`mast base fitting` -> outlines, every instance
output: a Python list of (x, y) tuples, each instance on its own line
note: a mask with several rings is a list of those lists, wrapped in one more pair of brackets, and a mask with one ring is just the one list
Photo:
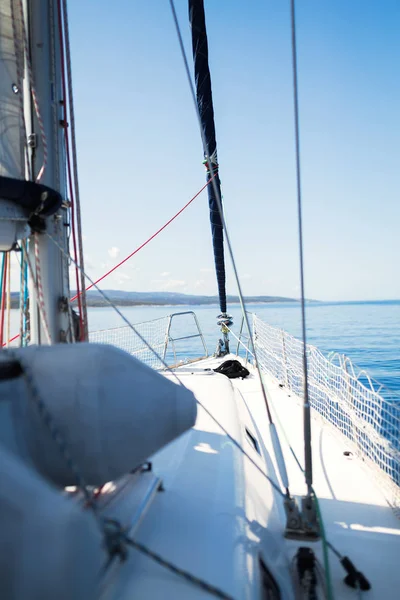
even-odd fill
[(230, 327), (233, 323), (233, 317), (230, 315), (226, 313), (221, 313), (221, 314), (217, 316), (217, 325), (222, 326)]
[(305, 497), (301, 498), (301, 512), (295, 499), (291, 497), (286, 497), (284, 504), (286, 515), (286, 526), (284, 535), (287, 539), (315, 541), (319, 540), (321, 536), (320, 531), (320, 527), (318, 521), (314, 495), (308, 495)]

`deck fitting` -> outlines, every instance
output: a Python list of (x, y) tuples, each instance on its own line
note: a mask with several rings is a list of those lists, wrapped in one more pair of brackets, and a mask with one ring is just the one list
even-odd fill
[(301, 498), (301, 512), (295, 499), (291, 497), (286, 497), (284, 504), (287, 520), (286, 522), (285, 537), (290, 539), (316, 541), (320, 539), (320, 531), (315, 504), (315, 499), (313, 495), (308, 495)]

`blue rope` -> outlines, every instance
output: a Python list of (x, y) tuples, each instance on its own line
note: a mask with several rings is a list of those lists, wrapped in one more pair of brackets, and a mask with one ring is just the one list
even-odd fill
[(28, 240), (26, 243), (26, 251), (23, 245), (21, 248), (21, 260), (20, 283), (20, 309), (22, 312), (22, 321), (21, 342), (21, 346), (27, 346), (28, 341), (27, 337), (28, 331), (28, 299), (29, 295), (28, 280), (28, 264), (26, 258), (28, 244)]
[[(28, 307), (28, 298), (29, 294), (28, 279), (28, 264), (24, 254), (24, 267), (23, 271), (24, 285), (23, 312), (24, 310), (23, 323), (23, 345), (27, 345), (27, 329), (28, 321), (27, 323)], [(26, 250), (28, 249), (28, 241), (27, 243)]]
[(0, 282), (0, 298), (2, 298), (3, 288), (4, 278), (6, 259), (6, 253), (3, 253), (2, 260), (2, 264)]

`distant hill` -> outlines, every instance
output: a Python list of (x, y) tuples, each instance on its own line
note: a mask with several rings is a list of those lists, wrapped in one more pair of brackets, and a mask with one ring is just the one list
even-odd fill
[[(108, 297), (116, 304), (125, 306), (142, 305), (204, 305), (217, 304), (219, 301), (217, 296), (190, 295), (186, 294), (170, 292), (130, 292), (114, 290), (104, 290)], [(246, 296), (246, 302), (251, 303), (290, 302), (298, 302), (295, 299), (277, 296)], [(88, 306), (104, 306), (107, 304), (98, 292), (90, 290), (87, 294), (88, 302)], [(227, 302), (230, 304), (239, 303), (239, 296), (227, 295)]]
[[(116, 290), (104, 290), (108, 297), (116, 304), (120, 306), (155, 305), (205, 305), (218, 304), (219, 301), (217, 296), (190, 295), (186, 294), (170, 292), (131, 292)], [(290, 298), (277, 296), (247, 296), (245, 299), (247, 303), (299, 302), (298, 300)], [(98, 307), (107, 306), (107, 304), (98, 291), (90, 289), (87, 293), (88, 306), (93, 307)], [(19, 300), (19, 292), (11, 292), (11, 302), (12, 308), (17, 308)], [(240, 302), (238, 296), (228, 295), (227, 300), (228, 304), (236, 304)], [(72, 297), (76, 292), (71, 291)], [(76, 305), (77, 301), (72, 304)]]

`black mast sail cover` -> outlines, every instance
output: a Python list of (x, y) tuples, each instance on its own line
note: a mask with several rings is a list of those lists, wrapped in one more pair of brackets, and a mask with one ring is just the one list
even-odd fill
[(212, 172), (205, 159), (208, 182), (214, 173), (214, 181), (208, 185), (208, 195), (215, 264), (221, 313), (226, 313), (226, 304), (225, 271), (223, 237), (223, 228), (216, 195), (217, 190), (222, 205), (220, 180), (218, 172), (217, 149), (211, 81), (208, 59), (208, 45), (203, 0), (189, 0), (189, 16), (192, 33), (192, 43), (197, 101), (202, 126), (212, 167)]

